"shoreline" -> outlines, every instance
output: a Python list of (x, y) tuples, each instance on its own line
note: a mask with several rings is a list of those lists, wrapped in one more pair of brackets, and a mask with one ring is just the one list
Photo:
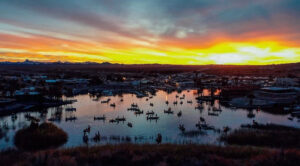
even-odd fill
[(15, 150), (8, 150), (0, 152), (0, 162), (6, 165), (26, 165), (26, 164), (30, 165), (34, 163), (38, 165), (43, 165), (55, 162), (58, 165), (138, 165), (216, 165), (271, 165), (282, 164), (297, 165), (300, 161), (300, 149), (285, 149), (263, 148), (244, 146), (230, 146), (198, 145), (191, 144), (187, 145), (181, 145), (167, 144), (155, 145), (145, 144), (141, 145), (129, 144), (122, 144), (120, 145), (110, 145), (87, 147), (80, 147), (57, 149), (58, 150), (51, 149), (32, 152), (27, 152)]

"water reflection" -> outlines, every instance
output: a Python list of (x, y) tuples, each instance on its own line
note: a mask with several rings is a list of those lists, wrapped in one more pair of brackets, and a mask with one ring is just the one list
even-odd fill
[[(210, 90), (204, 89), (203, 91), (193, 90), (187, 90), (180, 92), (175, 92), (169, 93), (162, 91), (158, 91), (155, 96), (141, 98), (137, 98), (136, 95), (128, 94), (104, 97), (88, 95), (82, 95), (74, 97), (78, 102), (60, 107), (50, 108), (46, 111), (26, 113), (20, 113), (10, 116), (0, 117), (1, 132), (0, 135), (0, 145), (1, 149), (13, 146), (13, 136), (17, 130), (29, 124), (28, 118), (35, 119), (42, 121), (50, 121), (60, 127), (67, 132), (69, 136), (69, 140), (64, 146), (69, 147), (73, 146), (84, 145), (83, 136), (83, 130), (91, 125), (90, 133), (86, 133), (89, 139), (89, 144), (100, 144), (125, 142), (140, 143), (155, 143), (158, 132), (162, 134), (162, 142), (179, 143), (204, 143), (219, 144), (217, 139), (225, 127), (238, 128), (241, 124), (250, 123), (255, 119), (258, 123), (265, 123), (270, 122), (292, 126), (300, 127), (300, 124), (295, 121), (288, 120), (288, 115), (276, 115), (260, 110), (254, 110), (236, 109), (223, 106), (218, 100), (198, 102), (195, 98), (202, 95), (207, 96), (211, 95)], [(132, 108), (133, 104), (139, 108), (140, 112), (128, 110), (128, 108)], [(218, 95), (221, 91), (215, 90), (213, 95)], [(184, 126), (184, 132), (179, 128), (179, 124)], [(110, 124), (110, 120), (116, 121)], [(200, 126), (204, 130), (199, 130)]]

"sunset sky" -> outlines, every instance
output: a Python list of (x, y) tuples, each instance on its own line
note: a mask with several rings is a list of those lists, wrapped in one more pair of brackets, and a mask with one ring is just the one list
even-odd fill
[(275, 64), (300, 62), (300, 0), (0, 0), (0, 61), (23, 61), (27, 59), (34, 61), (52, 62), (56, 61), (69, 62), (105, 62), (129, 64), (146, 64), (150, 63), (173, 64), (235, 64), (239, 65), (250, 64)]

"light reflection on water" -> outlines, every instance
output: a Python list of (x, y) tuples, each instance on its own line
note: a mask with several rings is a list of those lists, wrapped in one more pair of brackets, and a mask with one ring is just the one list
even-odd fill
[[(204, 107), (202, 111), (194, 109), (198, 104), (195, 98), (198, 94), (193, 90), (189, 91), (184, 91), (178, 95), (177, 91), (170, 94), (159, 90), (153, 98), (146, 101), (146, 98), (138, 98), (134, 95), (130, 94), (125, 94), (122, 96), (101, 97), (98, 101), (94, 101), (92, 97), (88, 95), (80, 95), (73, 98), (79, 101), (70, 105), (54, 108), (49, 108), (47, 113), (43, 115), (40, 113), (29, 113), (33, 116), (38, 117), (44, 121), (62, 109), (61, 122), (52, 122), (67, 132), (69, 136), (68, 142), (63, 146), (66, 147), (84, 145), (82, 139), (83, 129), (90, 125), (91, 129), (90, 137), (94, 136), (95, 133), (99, 131), (101, 135), (109, 138), (103, 139), (98, 144), (114, 143), (125, 142), (116, 140), (108, 139), (112, 136), (130, 137), (132, 143), (155, 143), (155, 136), (160, 132), (163, 137), (163, 142), (178, 143), (189, 143), (187, 142), (200, 143), (219, 144), (218, 138), (220, 134), (213, 131), (207, 131), (203, 134), (193, 137), (184, 137), (178, 128), (179, 124), (184, 124), (186, 131), (197, 131), (195, 125), (199, 120), (199, 116), (204, 117), (208, 124), (221, 129), (225, 126), (231, 127), (232, 129), (240, 127), (241, 124), (252, 123), (253, 119), (260, 123), (272, 122), (278, 124), (282, 124), (291, 126), (300, 127), (300, 123), (296, 121), (290, 121), (287, 119), (288, 115), (276, 115), (261, 111), (257, 112), (256, 110), (251, 111), (255, 114), (254, 119), (248, 118), (249, 111), (242, 109), (234, 109), (222, 106), (217, 100), (212, 104), (208, 102), (203, 102), (202, 105)], [(13, 147), (13, 138), (15, 131), (30, 123), (24, 117), (25, 113), (17, 113), (17, 120), (13, 121), (11, 116), (0, 117), (1, 127), (6, 122), (9, 128), (6, 132), (6, 136), (0, 139), (0, 149), (4, 149), (9, 147)], [(133, 111), (126, 111), (133, 103), (137, 103), (141, 110), (144, 110), (144, 114), (136, 116)], [(145, 112), (152, 110), (160, 117), (158, 121), (147, 121)], [(222, 112), (217, 116), (208, 116), (208, 110), (213, 107), (221, 108)], [(114, 124), (107, 122), (111, 119), (118, 117), (126, 117), (126, 122), (114, 123)], [(94, 116), (102, 116), (103, 114), (107, 117), (106, 121), (94, 121)], [(111, 107), (110, 104), (104, 104), (100, 102), (109, 98), (111, 99), (110, 103), (116, 103), (116, 108)], [(72, 107), (77, 108), (76, 112), (65, 112), (65, 108)], [(166, 110), (170, 107), (174, 110), (174, 114), (164, 114), (164, 110)], [(65, 121), (65, 117), (71, 117), (73, 116), (78, 118), (74, 121)], [(127, 126), (128, 121), (134, 124), (132, 128)], [(177, 113), (182, 110), (182, 116), (178, 118)], [(209, 91), (205, 90), (203, 92), (204, 95), (209, 95)], [(184, 93), (186, 99), (180, 100), (183, 95)], [(178, 101), (177, 105), (172, 104), (174, 101)], [(151, 102), (155, 105), (153, 107), (149, 106)], [(186, 102), (192, 100), (192, 105)], [(91, 140), (90, 145), (95, 144)], [(166, 100), (170, 101), (167, 106)], [(181, 106), (180, 101), (184, 101)], [(123, 98), (123, 102), (119, 101)], [(177, 94), (179, 97), (175, 98)]]

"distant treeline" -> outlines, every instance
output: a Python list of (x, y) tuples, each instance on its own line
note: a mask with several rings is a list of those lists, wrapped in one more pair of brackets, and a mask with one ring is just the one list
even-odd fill
[(242, 76), (244, 75), (267, 76), (283, 76), (300, 77), (300, 63), (285, 64), (273, 65), (172, 65), (150, 64), (138, 64), (130, 65), (126, 64), (94, 63), (32, 63), (22, 63), (2, 62), (0, 65), (0, 71), (7, 71), (11, 70), (16, 71), (23, 71), (48, 72), (73, 71), (91, 71), (95, 72), (99, 71), (120, 72), (148, 72), (169, 73), (192, 72), (203, 72), (208, 74), (221, 75), (238, 75)]

